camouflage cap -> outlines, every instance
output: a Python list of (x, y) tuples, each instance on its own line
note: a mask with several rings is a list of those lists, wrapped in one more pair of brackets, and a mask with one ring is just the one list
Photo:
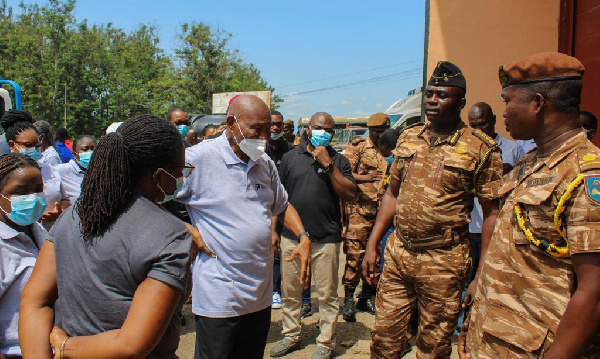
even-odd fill
[(384, 113), (377, 113), (370, 116), (367, 122), (367, 126), (369, 127), (384, 126), (390, 126), (390, 120), (388, 115)]
[(544, 52), (528, 56), (516, 61), (502, 65), (499, 69), (499, 79), (503, 88), (511, 85), (532, 83), (548, 81), (555, 81), (575, 79), (581, 79), (585, 70), (581, 62), (575, 58), (561, 53), (553, 52)]
[(283, 123), (283, 128), (292, 128), (293, 130), (294, 126), (293, 120), (285, 120)]
[(454, 64), (448, 61), (439, 61), (430, 78), (427, 85), (438, 86), (448, 86), (461, 88), (466, 91), (466, 80), (462, 73), (461, 69)]

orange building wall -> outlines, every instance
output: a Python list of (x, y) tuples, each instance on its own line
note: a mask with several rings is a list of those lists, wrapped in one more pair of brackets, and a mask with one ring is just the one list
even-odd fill
[(430, 0), (430, 7), (427, 67), (424, 71), (430, 76), (438, 61), (449, 60), (461, 68), (467, 80), (467, 105), (462, 114), (463, 120), (467, 123), (467, 112), (471, 105), (480, 101), (490, 103), (497, 117), (496, 131), (506, 136), (502, 113), (504, 105), (500, 97), (501, 89), (498, 79), (498, 69), (501, 64), (535, 53), (546, 51), (557, 51), (558, 45), (560, 6), (560, 0), (537, 0), (533, 1), (513, 0), (492, 1), (472, 0)]

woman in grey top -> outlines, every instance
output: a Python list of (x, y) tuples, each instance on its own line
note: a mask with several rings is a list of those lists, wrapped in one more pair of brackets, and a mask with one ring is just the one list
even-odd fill
[[(187, 283), (192, 242), (185, 225), (162, 208), (161, 203), (173, 197), (180, 188), (184, 176), (189, 175), (193, 168), (185, 165), (183, 140), (173, 125), (152, 115), (139, 115), (124, 122), (115, 133), (108, 134), (97, 146), (83, 182), (81, 197), (58, 220), (52, 230), (56, 240), (43, 245), (32, 277), (22, 294), (19, 339), (24, 356), (35, 358), (53, 358), (48, 341), (49, 335), (57, 357), (64, 358), (92, 357), (97, 358), (137, 357), (174, 358), (179, 339), (180, 325), (176, 312), (187, 298)], [(52, 330), (56, 310), (57, 326)]]

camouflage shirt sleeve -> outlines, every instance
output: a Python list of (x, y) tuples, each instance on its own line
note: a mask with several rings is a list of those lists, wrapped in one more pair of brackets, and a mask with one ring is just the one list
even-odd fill
[[(501, 152), (499, 148), (495, 147), (487, 160), (477, 175), (475, 190), (476, 188), (476, 195), (480, 203), (484, 203), (497, 198), (498, 186), (503, 175), (503, 166)], [(483, 157), (488, 148), (484, 147), (483, 146), (481, 158)]]
[(346, 149), (344, 153), (344, 155), (348, 160), (350, 162), (351, 170), (353, 173), (357, 173), (360, 160), (360, 148), (361, 148), (360, 144), (350, 144)]
[(569, 243), (569, 250), (571, 255), (579, 253), (600, 251), (600, 169), (595, 169), (585, 174), (583, 181), (573, 192), (568, 204), (566, 215), (567, 225), (567, 236)]

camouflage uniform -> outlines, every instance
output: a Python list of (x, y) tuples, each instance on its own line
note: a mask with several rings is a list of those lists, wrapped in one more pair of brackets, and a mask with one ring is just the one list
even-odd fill
[[(384, 192), (384, 176), (379, 181), (357, 184), (357, 191), (354, 200), (346, 203), (345, 210), (347, 224), (344, 234), (343, 250), (346, 255), (346, 264), (342, 282), (343, 286), (357, 287), (361, 274), (361, 265), (365, 252), (367, 242), (376, 218), (378, 206)], [(385, 175), (388, 165), (385, 159), (379, 152), (370, 138), (356, 138), (346, 150), (345, 155), (351, 164), (352, 172), (361, 175), (369, 174), (377, 170)]]
[[(566, 243), (555, 228), (554, 213), (558, 203), (568, 187), (579, 174), (585, 174), (582, 183), (573, 190), (562, 216), (568, 240), (568, 255), (600, 251), (600, 150), (587, 140), (583, 132), (566, 141), (557, 151), (546, 158), (537, 158), (537, 150), (527, 154), (506, 177), (497, 195), (507, 197), (501, 210), (481, 272), (467, 336), (467, 348), (474, 358), (496, 358), (500, 357), (525, 358), (542, 356), (544, 352), (552, 343), (561, 318), (576, 287), (576, 276), (570, 258), (554, 258), (530, 243), (516, 221), (515, 204), (520, 203), (527, 227), (536, 239), (543, 239), (552, 244), (563, 247)], [(589, 354), (600, 355), (600, 350)]]
[(391, 171), (392, 179), (401, 181), (394, 220), (395, 232), (388, 240), (385, 252), (385, 265), (380, 279), (376, 301), (376, 321), (372, 336), (371, 355), (375, 358), (398, 358), (407, 343), (408, 326), (415, 304), (420, 314), (417, 341), (417, 357), (449, 357), (451, 353), (451, 337), (456, 327), (460, 303), (460, 293), (464, 285), (469, 265), (469, 242), (468, 223), (474, 195), (482, 204), (495, 198), (490, 182), (502, 178), (502, 163), (500, 151), (494, 141), (481, 132), (460, 123), (455, 133), (444, 138), (431, 137), (428, 125), (419, 125), (405, 130), (401, 135), (394, 153), (395, 159)]

